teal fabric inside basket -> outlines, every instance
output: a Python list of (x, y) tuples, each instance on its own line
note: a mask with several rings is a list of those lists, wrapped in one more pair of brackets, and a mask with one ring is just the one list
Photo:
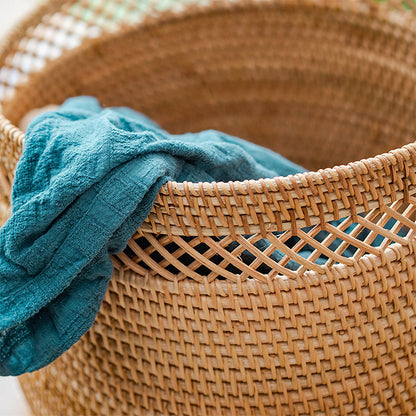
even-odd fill
[(170, 135), (146, 117), (127, 108), (101, 108), (97, 100), (91, 97), (79, 97), (68, 100), (58, 110), (45, 113), (33, 120), (28, 129), (22, 156), (17, 168), (12, 193), (12, 215), (0, 231), (0, 375), (16, 375), (43, 367), (59, 356), (81, 337), (91, 326), (98, 311), (112, 273), (110, 254), (122, 251), (133, 234), (148, 215), (160, 187), (169, 180), (186, 181), (227, 181), (262, 178), (297, 173), (303, 169), (274, 152), (240, 139), (213, 130), (192, 134)]

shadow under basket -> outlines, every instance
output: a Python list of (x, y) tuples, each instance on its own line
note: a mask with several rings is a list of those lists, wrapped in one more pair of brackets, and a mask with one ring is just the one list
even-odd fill
[[(45, 4), (13, 31), (0, 53), (0, 215), (3, 222), (8, 217), (11, 183), (24, 138), (18, 124), (27, 111), (77, 95), (94, 95), (106, 106), (126, 105), (145, 113), (173, 133), (215, 128), (264, 145), (315, 171), (288, 177), (228, 183), (167, 183), (160, 191), (149, 216), (123, 252), (114, 257), (114, 274), (94, 326), (76, 345), (48, 367), (19, 378), (35, 416), (90, 415), (416, 415), (416, 222), (416, 145), (416, 6), (415, 1), (335, 0), (296, 0), (193, 2), (179, 1), (55, 0)], [(281, 260), (272, 256), (277, 249), (282, 253)]]

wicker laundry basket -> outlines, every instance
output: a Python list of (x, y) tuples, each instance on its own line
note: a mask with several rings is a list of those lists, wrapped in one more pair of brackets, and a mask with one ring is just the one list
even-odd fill
[[(96, 95), (104, 105), (128, 105), (147, 114), (173, 133), (214, 128), (264, 144), (316, 172), (263, 180), (226, 183), (168, 183), (161, 189), (150, 215), (123, 252), (114, 257), (115, 270), (101, 311), (92, 329), (64, 355), (48, 367), (20, 379), (34, 415), (416, 415), (416, 213), (416, 87), (416, 3), (412, 0), (264, 0), (258, 1), (120, 0), (55, 0), (44, 4), (9, 36), (0, 53), (0, 188), (0, 215), (3, 222), (9, 214), (9, 194), (24, 135), (16, 126), (29, 110), (82, 94)], [(278, 263), (269, 256), (276, 248), (285, 254)], [(314, 248), (307, 259), (298, 254), (306, 245)], [(266, 238), (271, 245), (262, 251), (255, 242)]]

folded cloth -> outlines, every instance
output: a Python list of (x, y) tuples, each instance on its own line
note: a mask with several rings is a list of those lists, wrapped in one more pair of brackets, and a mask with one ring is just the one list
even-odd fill
[(67, 100), (58, 110), (42, 114), (32, 121), (27, 130), (22, 157), (17, 167), (12, 193), (12, 215), (0, 231), (0, 375), (16, 375), (38, 369), (50, 363), (77, 341), (91, 326), (97, 314), (113, 270), (110, 255), (122, 251), (131, 237), (148, 215), (160, 187), (169, 180), (200, 182), (243, 180), (264, 178), (298, 173), (304, 169), (274, 152), (243, 140), (212, 130), (193, 134), (171, 135), (144, 116), (128, 108), (101, 108), (97, 100), (91, 97), (78, 97)]

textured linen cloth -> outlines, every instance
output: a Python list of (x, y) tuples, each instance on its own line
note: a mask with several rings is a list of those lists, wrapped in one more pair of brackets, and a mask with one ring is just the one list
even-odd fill
[[(76, 342), (91, 326), (98, 312), (113, 270), (110, 254), (122, 251), (131, 237), (148, 215), (160, 187), (169, 180), (201, 182), (257, 179), (298, 173), (304, 169), (272, 151), (220, 132), (209, 130), (194, 134), (170, 135), (146, 117), (128, 108), (101, 108), (97, 100), (91, 97), (78, 97), (67, 100), (58, 110), (42, 114), (32, 121), (27, 130), (23, 153), (17, 167), (12, 193), (12, 215), (0, 231), (0, 375), (16, 375), (38, 369), (50, 363)], [(263, 250), (268, 244), (265, 240), (257, 243)], [(272, 254), (277, 261), (282, 256), (278, 251)]]

